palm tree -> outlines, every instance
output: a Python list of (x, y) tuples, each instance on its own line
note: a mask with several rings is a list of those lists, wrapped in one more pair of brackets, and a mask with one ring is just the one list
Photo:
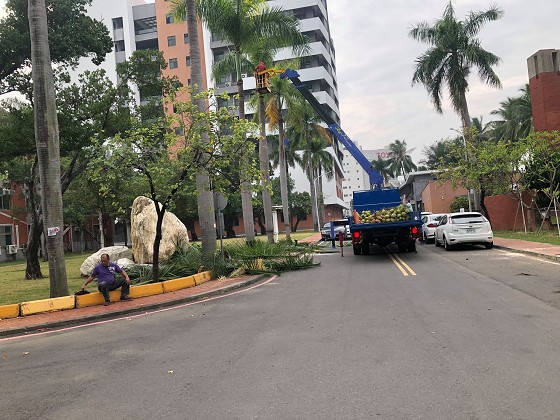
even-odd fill
[(442, 139), (431, 145), (424, 148), (423, 152), (425, 157), (420, 163), (425, 164), (429, 170), (436, 170), (443, 166), (444, 167), (454, 166), (458, 163), (458, 159), (452, 151), (459, 148), (464, 148), (462, 137), (457, 137), (454, 139)]
[(472, 124), (469, 112), (466, 96), (469, 87), (467, 79), (473, 67), (477, 68), (480, 79), (490, 86), (501, 87), (501, 82), (491, 67), (499, 63), (499, 57), (483, 49), (476, 37), (485, 22), (498, 20), (503, 14), (502, 10), (495, 6), (485, 11), (471, 12), (465, 21), (457, 21), (452, 2), (448, 2), (442, 17), (432, 27), (426, 22), (419, 23), (410, 30), (409, 35), (416, 40), (431, 45), (427, 51), (416, 59), (416, 66), (412, 81), (413, 85), (420, 82), (426, 87), (437, 112), (442, 113), (442, 91), (446, 83), (450, 95), (453, 108), (460, 115), (464, 130), (468, 130)]
[(500, 109), (491, 111), (492, 115), (498, 116), (502, 119), (492, 122), (493, 131), (494, 135), (497, 140), (505, 140), (518, 141), (527, 137), (532, 132), (533, 128), (530, 93), (528, 84), (521, 89), (522, 95), (518, 97), (509, 97), (500, 103)]
[(387, 147), (391, 152), (391, 156), (388, 160), (390, 165), (390, 172), (396, 177), (402, 174), (405, 178), (407, 174), (417, 169), (417, 167), (414, 163), (409, 153), (415, 149), (408, 150), (407, 147), (406, 141), (402, 141), (397, 139)]
[(288, 125), (288, 136), (295, 144), (291, 146), (304, 152), (301, 157), (302, 167), (305, 171), (310, 183), (310, 194), (314, 229), (317, 230), (317, 224), (321, 222), (317, 218), (318, 209), (317, 206), (317, 196), (316, 179), (320, 178), (324, 170), (326, 176), (330, 179), (332, 179), (333, 160), (331, 155), (325, 149), (329, 146), (328, 141), (329, 138), (325, 128), (318, 124), (322, 121), (315, 111), (304, 98), (298, 95), (297, 99), (293, 101), (288, 109), (286, 118)]
[[(198, 169), (196, 176), (197, 199), (198, 215), (201, 231), (202, 253), (204, 257), (209, 258), (215, 255), (216, 249), (216, 237), (213, 194), (211, 190), (209, 173), (204, 169)], [(190, 39), (189, 48), (189, 53), (191, 61), (191, 79), (194, 90), (202, 88), (203, 84), (201, 54), (198, 39), (198, 22), (196, 10), (196, 0), (186, 0), (185, 8), (177, 10), (178, 15), (174, 16), (179, 20), (187, 20), (187, 31)], [(198, 99), (197, 105), (200, 112), (204, 112), (206, 107), (203, 99)], [(208, 136), (203, 134), (207, 140)]]
[(371, 161), (372, 168), (378, 172), (383, 178), (384, 182), (383, 186), (387, 186), (389, 183), (389, 178), (394, 176), (391, 170), (391, 163), (388, 159), (384, 159), (379, 156), (376, 160)]
[(60, 177), (60, 147), (55, 92), (49, 47), (48, 36), (46, 6), (44, 0), (28, 0), (28, 16), (30, 31), (33, 86), (33, 96), (35, 127), (35, 135), (41, 187), (41, 202), (43, 214), (44, 235), (46, 239), (49, 265), (50, 289), (50, 297), (56, 297), (68, 295), (68, 290), (63, 242), (63, 222), (62, 193)]
[[(238, 109), (239, 118), (245, 118), (245, 111), (243, 81), (242, 73), (252, 72), (254, 68), (247, 68), (248, 60), (243, 59), (248, 53), (260, 49), (265, 45), (272, 51), (285, 47), (291, 47), (296, 54), (305, 50), (308, 42), (307, 37), (300, 32), (298, 20), (291, 15), (286, 14), (280, 7), (268, 7), (265, 0), (196, 0), (198, 13), (213, 34), (231, 45), (230, 51), (226, 55), (224, 63), (212, 70), (215, 78), (219, 70), (227, 67), (229, 72), (235, 67), (239, 100)], [(252, 242), (254, 238), (254, 224), (251, 200), (251, 185), (249, 180), (244, 180), (241, 189), (243, 214), (247, 241)], [(173, 10), (185, 9), (187, 0), (173, 0)], [(251, 159), (247, 155), (243, 159)]]

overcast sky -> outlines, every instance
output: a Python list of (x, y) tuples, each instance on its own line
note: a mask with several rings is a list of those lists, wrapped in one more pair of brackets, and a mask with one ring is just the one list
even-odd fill
[[(440, 139), (456, 135), (451, 129), (460, 129), (460, 119), (450, 108), (446, 98), (443, 116), (436, 113), (422, 84), (410, 87), (415, 58), (429, 47), (408, 37), (409, 28), (421, 21), (432, 23), (442, 15), (447, 0), (328, 0), (331, 35), (335, 45), (342, 127), (348, 135), (366, 149), (382, 148), (396, 139), (405, 140), (410, 148), (416, 148), (411, 154), (417, 163), (423, 156), (423, 149)], [(495, 69), (504, 87), (500, 90), (481, 85), (474, 74), (470, 78), (470, 90), (467, 97), (472, 117), (482, 116), (485, 122), (490, 121), (490, 111), (499, 107), (499, 103), (509, 96), (518, 96), (518, 90), (528, 82), (526, 59), (540, 49), (560, 48), (560, 0), (502, 0), (497, 2), (480, 0), (454, 0), (458, 18), (463, 19), (470, 10), (487, 10), (493, 2), (504, 10), (504, 15), (499, 21), (486, 23), (479, 35), (483, 47), (502, 58), (501, 64)], [(0, 16), (5, 2), (0, 0)]]
[[(432, 23), (443, 14), (447, 0), (352, 0), (330, 0), (328, 4), (331, 35), (335, 46), (342, 126), (347, 134), (365, 148), (382, 148), (396, 139), (406, 140), (408, 147), (417, 149), (411, 154), (417, 163), (423, 156), (422, 149), (440, 139), (455, 135), (451, 128), (460, 129), (460, 118), (452, 111), (446, 96), (443, 115), (436, 113), (422, 84), (410, 87), (415, 59), (429, 47), (409, 37), (408, 32), (413, 25), (424, 20)], [(475, 72), (469, 80), (470, 89), (467, 95), (471, 117), (483, 116), (483, 122), (490, 121), (490, 111), (499, 108), (499, 103), (509, 96), (515, 96), (528, 80), (526, 59), (540, 49), (555, 48), (560, 49), (560, 0), (502, 0), (497, 2), (478, 0), (457, 0), (453, 2), (458, 17), (462, 20), (468, 11), (487, 10), (493, 2), (503, 9), (504, 15), (501, 19), (485, 24), (479, 35), (483, 48), (499, 56), (503, 60), (495, 69), (503, 84), (503, 89), (499, 90), (479, 84)]]

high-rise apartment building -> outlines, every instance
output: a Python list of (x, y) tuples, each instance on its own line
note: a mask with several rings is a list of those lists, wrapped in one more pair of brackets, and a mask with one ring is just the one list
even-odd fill
[[(300, 58), (300, 68), (296, 69), (300, 75), (300, 79), (314, 95), (319, 102), (335, 121), (340, 122), (339, 100), (336, 73), (335, 48), (330, 33), (327, 4), (327, 0), (268, 0), (269, 7), (279, 7), (299, 20), (302, 33), (308, 36), (310, 51)], [(342, 162), (343, 156), (342, 147), (336, 140), (330, 151), (334, 158), (334, 167), (325, 172), (333, 175), (332, 180), (328, 180), (326, 176), (316, 182), (322, 186), (325, 208), (325, 218), (328, 220), (341, 217), (345, 206), (343, 198), (342, 180), (343, 176)], [(234, 72), (214, 82), (218, 92), (227, 92), (231, 98), (227, 103), (222, 103), (223, 106), (233, 107), (237, 105), (234, 97), (237, 93), (236, 76)], [(213, 63), (222, 60), (228, 51), (228, 44), (212, 35), (210, 41)], [(290, 173), (295, 182), (296, 190), (303, 191), (309, 191), (309, 181), (301, 168), (296, 168)], [(244, 80), (245, 102), (248, 103), (250, 95), (254, 93), (256, 85), (254, 77), (250, 74), (243, 74)], [(295, 58), (290, 48), (282, 48), (275, 57), (276, 62)], [(246, 106), (246, 113), (250, 115), (256, 111)]]
[[(168, 66), (164, 72), (165, 76), (176, 76), (183, 85), (190, 85), (190, 42), (186, 22), (175, 22), (169, 11), (171, 3), (165, 0), (94, 0), (88, 10), (88, 15), (105, 23), (114, 41), (114, 48), (101, 65), (113, 81), (117, 83), (116, 65), (130, 58), (135, 50), (155, 49), (162, 51)], [(91, 69), (92, 65), (89, 61), (83, 59), (76, 73), (80, 73), (86, 69)], [(204, 63), (204, 38), (200, 35), (199, 40), (201, 52), (201, 59)], [(141, 100), (140, 93), (136, 92), (137, 100)], [(207, 76), (203, 73), (204, 82)], [(199, 31), (202, 35), (202, 25)]]

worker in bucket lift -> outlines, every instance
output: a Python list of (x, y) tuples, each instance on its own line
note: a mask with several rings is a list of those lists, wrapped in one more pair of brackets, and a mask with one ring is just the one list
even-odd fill
[(255, 72), (258, 73), (262, 72), (262, 71), (266, 70), (266, 66), (265, 65), (262, 61), (258, 63), (258, 64), (255, 68)]

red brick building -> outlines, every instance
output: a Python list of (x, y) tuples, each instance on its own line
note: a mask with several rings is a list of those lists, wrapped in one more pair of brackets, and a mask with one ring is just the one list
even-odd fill
[(4, 261), (23, 256), (22, 247), (27, 243), (28, 231), (27, 217), (25, 199), (20, 186), (16, 183), (4, 184), (0, 189), (0, 261)]
[(560, 50), (549, 49), (539, 51), (527, 59), (529, 77), (529, 81), (532, 107), (532, 111), (535, 131), (551, 131), (560, 130)]

